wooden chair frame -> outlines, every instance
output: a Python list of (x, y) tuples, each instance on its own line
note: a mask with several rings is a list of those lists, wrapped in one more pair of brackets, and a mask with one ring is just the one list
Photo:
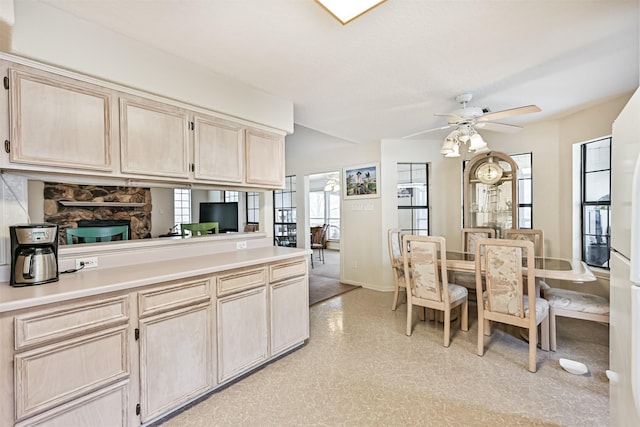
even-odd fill
[[(402, 252), (406, 255), (403, 257), (404, 275), (407, 282), (406, 292), (407, 296), (407, 316), (406, 335), (410, 336), (413, 328), (413, 318), (412, 309), (414, 305), (441, 311), (444, 313), (444, 346), (448, 348), (450, 341), (451, 311), (460, 305), (460, 318), (462, 331), (468, 331), (468, 294), (467, 289), (461, 286), (448, 283), (446, 255), (446, 242), (444, 238), (439, 236), (405, 235), (402, 238)], [(425, 292), (428, 296), (417, 296), (417, 286), (419, 281), (424, 279), (424, 285), (430, 282), (428, 277), (423, 277), (423, 273), (432, 274), (434, 287)], [(450, 292), (450, 287), (456, 287), (460, 291), (457, 299), (451, 301)], [(431, 266), (432, 270), (422, 267)]]
[(404, 278), (404, 262), (402, 249), (403, 245), (401, 233), (401, 229), (397, 228), (392, 228), (388, 230), (388, 249), (392, 271), (394, 279), (394, 295), (392, 305), (392, 310), (395, 311), (397, 307), (399, 298), (399, 293), (400, 289), (404, 289), (406, 293), (406, 286)]
[(535, 255), (539, 257), (544, 256), (544, 237), (543, 230), (539, 229), (507, 229), (503, 231), (503, 235), (504, 239), (519, 240), (525, 240), (532, 241), (534, 244)]
[[(524, 287), (526, 282), (529, 296), (535, 296), (534, 254), (534, 244), (530, 241), (499, 239), (486, 239), (478, 239), (475, 254), (477, 295), (484, 295), (478, 302), (478, 337), (477, 352), (481, 357), (484, 353), (484, 335), (490, 335), (490, 322), (493, 321), (528, 329), (529, 349), (529, 371), (536, 372), (537, 329), (541, 324), (542, 350), (549, 350), (549, 311), (546, 301), (533, 297), (527, 297), (529, 316), (526, 317)], [(498, 301), (493, 292), (495, 286), (503, 286), (510, 280), (514, 280), (517, 300), (516, 311), (511, 313), (506, 313), (500, 310), (498, 306), (494, 307), (494, 299)], [(501, 263), (511, 263), (514, 267), (514, 276), (510, 278), (496, 275), (491, 265), (492, 258), (498, 255), (493, 253), (492, 247), (505, 247), (514, 248), (511, 261), (504, 254), (500, 254)], [(544, 303), (547, 308), (540, 317), (536, 315), (536, 304)], [(526, 249), (527, 273), (523, 276), (522, 257)]]

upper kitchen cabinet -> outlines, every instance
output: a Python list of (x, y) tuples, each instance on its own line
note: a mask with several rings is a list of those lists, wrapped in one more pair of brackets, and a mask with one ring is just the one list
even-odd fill
[(236, 184), (242, 184), (244, 177), (244, 127), (234, 122), (210, 116), (195, 114), (194, 119), (194, 179)]
[(275, 133), (251, 129), (247, 129), (246, 134), (246, 184), (251, 185), (263, 186), (270, 188), (282, 188), (284, 184), (285, 173), (284, 136)]
[(111, 173), (113, 169), (112, 153), (114, 133), (113, 126), (112, 107), (114, 96), (112, 91), (92, 84), (39, 70), (25, 70), (18, 68), (9, 68), (8, 73), (10, 120), (10, 141), (5, 144), (5, 149), (9, 154), (9, 162), (37, 166), (46, 170), (69, 169), (83, 173), (89, 170)]
[(121, 170), (123, 174), (131, 174), (156, 177), (189, 179), (189, 159), (190, 123), (188, 111), (172, 105), (138, 97), (128, 96), (120, 98), (120, 132), (121, 154)]

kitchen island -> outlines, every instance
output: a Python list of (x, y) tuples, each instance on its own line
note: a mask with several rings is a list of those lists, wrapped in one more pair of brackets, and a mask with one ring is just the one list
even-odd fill
[(148, 424), (286, 353), (304, 344), (309, 336), (308, 281), (308, 250), (268, 246), (194, 255), (99, 268), (61, 275), (59, 282), (22, 288), (12, 288), (6, 282), (0, 285), (0, 425), (110, 425), (135, 426)]

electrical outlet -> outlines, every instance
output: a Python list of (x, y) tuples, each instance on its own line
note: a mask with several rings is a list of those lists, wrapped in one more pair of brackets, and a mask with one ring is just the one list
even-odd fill
[(247, 247), (247, 242), (245, 241), (239, 241), (241, 242), (237, 242), (237, 249), (246, 249)]
[(84, 258), (79, 258), (75, 260), (76, 268), (77, 269), (85, 269), (94, 268), (98, 267), (98, 258), (96, 257), (88, 257)]

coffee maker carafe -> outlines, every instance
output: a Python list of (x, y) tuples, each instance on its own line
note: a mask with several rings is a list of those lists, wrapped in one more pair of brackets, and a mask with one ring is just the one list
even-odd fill
[(58, 264), (57, 260), (58, 244), (58, 226), (49, 223), (41, 224), (27, 224), (10, 226), (11, 254), (11, 272), (10, 285), (16, 287), (35, 285), (58, 281)]

